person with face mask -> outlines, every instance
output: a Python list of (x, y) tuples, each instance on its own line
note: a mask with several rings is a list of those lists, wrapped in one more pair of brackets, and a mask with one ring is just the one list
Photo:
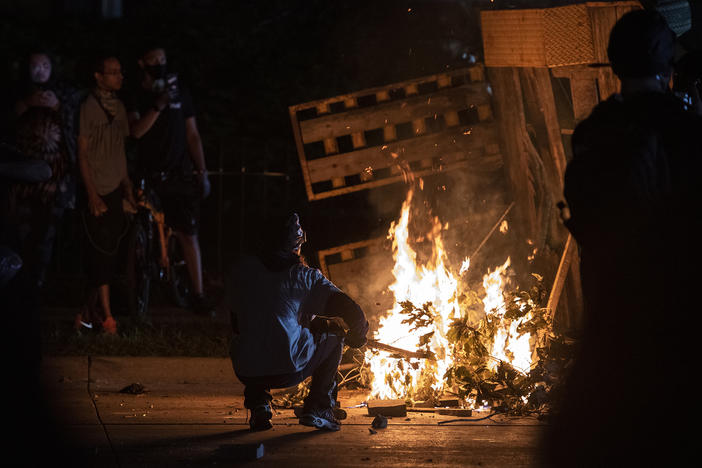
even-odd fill
[(191, 281), (192, 293), (190, 300), (192, 310), (199, 314), (213, 314), (215, 311), (213, 301), (204, 294), (200, 247), (198, 236), (200, 211), (200, 202), (209, 195), (210, 187), (202, 144), (190, 95), (174, 73), (168, 73), (166, 52), (160, 47), (147, 47), (137, 60), (141, 73), (141, 80), (127, 100), (127, 107), (131, 136), (137, 140), (138, 172), (147, 179), (161, 201), (167, 224), (174, 230), (182, 249)]
[(10, 244), (23, 260), (24, 266), (15, 279), (15, 295), (28, 311), (38, 311), (41, 293), (53, 255), (56, 235), (61, 226), (66, 209), (75, 208), (76, 167), (75, 162), (76, 139), (74, 122), (80, 94), (73, 86), (57, 78), (53, 63), (49, 54), (41, 50), (28, 53), (20, 65), (21, 79), (17, 86), (12, 123), (9, 139), (27, 161), (44, 161), (50, 167), (51, 177), (39, 183), (15, 182), (8, 187), (8, 205), (4, 222), (11, 237)]
[(369, 325), (362, 309), (347, 295), (341, 291), (318, 270), (307, 266), (301, 256), (301, 250), (306, 238), (297, 213), (282, 213), (271, 216), (266, 222), (257, 223), (262, 230), (256, 237), (258, 243), (252, 255), (244, 255), (233, 267), (226, 283), (227, 297), (225, 304), (230, 311), (233, 335), (230, 351), (235, 374), (244, 385), (244, 405), (251, 412), (249, 423), (252, 432), (272, 429), (271, 388), (284, 388), (296, 385), (311, 376), (310, 387), (299, 420), (300, 424), (325, 430), (339, 431), (343, 414), (335, 410), (336, 396), (336, 377), (344, 344), (357, 349), (366, 344)]
[[(37, 159), (55, 159), (50, 162), (54, 175), (49, 189), (56, 195), (57, 207), (62, 208), (75, 208), (75, 201), (77, 174), (77, 132), (75, 127), (78, 108), (85, 95), (74, 86), (57, 76), (52, 58), (48, 52), (38, 50), (28, 54), (21, 65), (22, 75), (18, 90), (19, 97), (14, 106), (18, 142), (18, 146), (26, 154)], [(61, 157), (49, 156), (46, 153), (58, 151), (63, 153)], [(58, 126), (56, 130), (49, 128)]]

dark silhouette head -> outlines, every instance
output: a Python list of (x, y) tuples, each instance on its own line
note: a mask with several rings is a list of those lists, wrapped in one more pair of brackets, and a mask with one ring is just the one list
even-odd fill
[(614, 73), (621, 78), (637, 78), (650, 77), (658, 75), (669, 77), (672, 72), (674, 56), (675, 34), (669, 27), (664, 17), (658, 12), (651, 10), (636, 10), (626, 14), (616, 23), (611, 32), (609, 41), (608, 54)]

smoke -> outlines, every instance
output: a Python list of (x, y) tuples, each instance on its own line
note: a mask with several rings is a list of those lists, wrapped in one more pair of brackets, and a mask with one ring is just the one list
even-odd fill
[[(463, 260), (477, 249), (511, 203), (504, 182), (504, 177), (501, 170), (491, 173), (456, 170), (414, 180), (411, 185), (397, 184), (384, 190), (373, 190), (368, 192), (368, 204), (375, 210), (379, 220), (378, 231), (382, 240), (371, 246), (354, 253), (354, 258), (342, 261), (338, 258), (328, 264), (331, 279), (360, 304), (368, 317), (372, 330), (376, 329), (378, 321), (393, 306), (394, 297), (387, 287), (395, 281), (392, 272), (394, 264), (391, 239), (386, 239), (390, 223), (399, 219), (401, 206), (412, 184), (415, 190), (411, 207), (409, 228), (411, 244), (417, 255), (417, 264), (429, 262), (432, 255), (432, 232), (435, 218), (441, 223), (441, 234), (447, 255), (449, 269), (458, 277)], [(482, 276), (491, 268), (503, 264), (507, 257), (514, 254), (512, 247), (516, 244), (514, 229), (509, 229), (504, 233), (497, 228), (471, 261), (471, 267), (459, 277), (465, 289), (478, 290), (482, 287)], [(510, 215), (504, 217), (510, 226)]]

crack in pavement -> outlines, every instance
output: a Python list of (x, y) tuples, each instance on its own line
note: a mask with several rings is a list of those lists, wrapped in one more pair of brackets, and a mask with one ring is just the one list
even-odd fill
[(117, 453), (112, 442), (105, 424), (102, 419), (97, 405), (95, 401), (94, 395), (91, 389), (91, 377), (92, 359), (91, 355), (88, 355), (88, 365), (87, 392), (91, 402), (95, 410), (96, 416), (102, 428), (118, 467), (122, 467)]

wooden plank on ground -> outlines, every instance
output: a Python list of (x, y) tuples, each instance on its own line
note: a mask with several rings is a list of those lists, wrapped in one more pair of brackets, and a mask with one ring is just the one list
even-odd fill
[(407, 413), (406, 408), (405, 400), (369, 400), (367, 403), (367, 407), (368, 415), (373, 416), (380, 414), (387, 417), (405, 417)]

